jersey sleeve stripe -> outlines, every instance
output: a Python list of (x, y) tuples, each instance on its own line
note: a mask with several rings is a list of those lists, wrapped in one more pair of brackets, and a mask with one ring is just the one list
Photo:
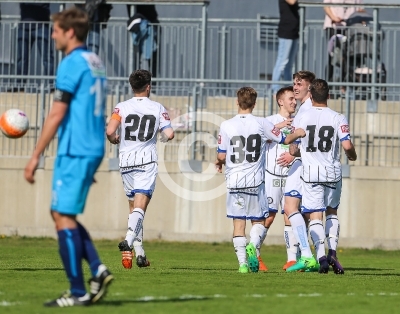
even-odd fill
[(347, 134), (346, 136), (339, 140), (342, 142), (348, 140), (350, 140), (350, 134)]
[(165, 126), (161, 128), (160, 127), (160, 131), (164, 131), (163, 130), (168, 128), (172, 128), (172, 126), (171, 125), (167, 125)]

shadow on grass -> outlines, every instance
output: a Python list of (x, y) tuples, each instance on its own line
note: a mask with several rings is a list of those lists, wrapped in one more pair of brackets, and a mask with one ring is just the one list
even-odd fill
[(178, 302), (199, 301), (205, 301), (213, 299), (215, 299), (211, 297), (201, 296), (189, 296), (185, 297), (170, 297), (172, 298), (164, 297), (151, 297), (145, 298), (147, 297), (136, 299), (129, 299), (117, 300), (109, 301), (105, 300), (99, 303), (97, 303), (93, 306), (101, 305), (112, 306), (119, 306), (130, 303), (152, 303), (173, 302)]
[(62, 268), (12, 268), (9, 270), (18, 271), (49, 271), (64, 271), (64, 269)]

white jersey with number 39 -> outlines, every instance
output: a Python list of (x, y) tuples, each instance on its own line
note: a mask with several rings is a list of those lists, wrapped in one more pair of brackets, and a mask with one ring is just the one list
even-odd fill
[(305, 137), (301, 139), (300, 149), (303, 168), (302, 170), (301, 177), (305, 182), (312, 183), (337, 182), (341, 180), (340, 146), (340, 142), (346, 140), (350, 140), (350, 132), (348, 122), (345, 116), (326, 107), (314, 107), (304, 112), (295, 122), (294, 127), (304, 129), (306, 133)]
[(166, 128), (171, 127), (170, 123), (170, 119), (166, 110), (160, 103), (153, 101), (146, 97), (134, 97), (117, 105), (114, 110), (111, 118), (121, 122), (120, 128), (119, 165), (121, 168), (126, 167), (138, 166), (148, 164), (153, 162), (157, 162), (157, 154), (156, 145), (158, 132)]
[(267, 140), (272, 140), (279, 143), (284, 141), (285, 138), (279, 129), (278, 129), (265, 118), (256, 117), (251, 114), (239, 114), (221, 124), (218, 142), (218, 153), (226, 153), (226, 166), (225, 175), (228, 189), (257, 187), (264, 181), (265, 175), (265, 145)]

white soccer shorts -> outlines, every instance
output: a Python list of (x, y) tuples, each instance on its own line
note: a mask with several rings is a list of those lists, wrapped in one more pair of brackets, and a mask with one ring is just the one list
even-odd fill
[(281, 211), (283, 214), (284, 202), (284, 194), (286, 179), (288, 177), (283, 177), (274, 175), (266, 171), (265, 176), (265, 187), (268, 204), (269, 211), (274, 213), (278, 212), (280, 206), (281, 207)]
[(226, 203), (227, 211), (227, 217), (232, 218), (254, 220), (261, 220), (268, 217), (268, 206), (265, 193), (265, 186), (263, 182), (260, 186), (251, 188), (235, 189), (228, 189), (227, 194), (227, 199)]
[(316, 184), (303, 182), (303, 190), (302, 207), (302, 213), (318, 212), (325, 211), (328, 206), (334, 209), (339, 208), (342, 186), (342, 181), (335, 183), (320, 183)]
[(302, 167), (302, 163), (300, 159), (296, 159), (293, 163), (289, 170), (288, 175), (286, 179), (284, 194), (285, 196), (294, 197), (301, 199), (302, 197), (302, 181), (300, 177)]
[(149, 164), (140, 166), (128, 167), (120, 168), (120, 171), (122, 179), (125, 192), (129, 200), (133, 200), (136, 193), (144, 194), (151, 198), (155, 188), (157, 173), (158, 175), (158, 167), (157, 163), (151, 163)]

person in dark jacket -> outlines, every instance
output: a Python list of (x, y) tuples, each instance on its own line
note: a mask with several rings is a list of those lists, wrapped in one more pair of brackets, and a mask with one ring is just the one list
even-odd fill
[[(138, 49), (140, 63), (139, 68), (151, 71), (153, 77), (157, 77), (157, 70), (160, 41), (160, 36), (161, 30), (159, 26), (158, 14), (154, 5), (135, 5), (135, 14), (128, 20), (128, 30), (132, 33), (133, 43)], [(130, 12), (130, 5), (127, 5), (128, 13)]]
[[(29, 64), (31, 60), (31, 49), (34, 43), (36, 43), (43, 66), (38, 74), (40, 75), (53, 76), (54, 74), (54, 58), (53, 47), (50, 39), (51, 35), (50, 18), (50, 3), (21, 3), (20, 6), (21, 21), (18, 26), (17, 55), (17, 75), (26, 76), (28, 75)], [(25, 80), (17, 80), (18, 85), (17, 89), (21, 91), (24, 90), (24, 86), (19, 85), (25, 82)]]

